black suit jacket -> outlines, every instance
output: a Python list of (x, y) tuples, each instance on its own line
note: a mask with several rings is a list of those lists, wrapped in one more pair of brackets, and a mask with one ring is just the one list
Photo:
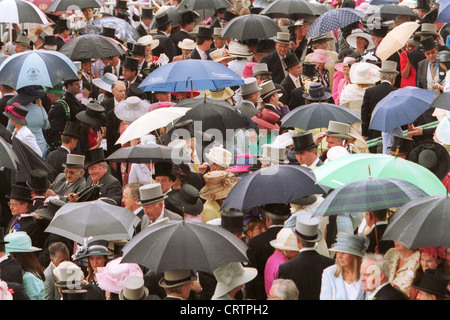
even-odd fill
[(305, 100), (303, 96), (303, 95), (305, 92), (303, 85), (301, 87), (293, 89), (290, 94), (288, 105), (288, 106), (291, 111), (300, 106), (306, 105), (305, 104)]
[(20, 264), (17, 260), (10, 256), (5, 260), (1, 262), (0, 263), (0, 268), (1, 280), (8, 282), (14, 282), (20, 284), (22, 284), (23, 279), (22, 276), (22, 268)]
[(68, 150), (64, 148), (60, 147), (57, 148), (57, 149), (50, 152), (47, 157), (47, 161), (53, 168), (55, 172), (55, 176), (64, 171), (62, 164), (66, 162), (67, 158), (67, 154), (69, 154)]
[[(99, 180), (100, 190), (100, 197), (107, 197), (112, 199), (116, 201), (117, 205), (121, 206), (122, 192), (122, 186), (118, 179), (108, 173), (107, 173)], [(91, 186), (92, 184), (92, 180), (90, 176), (86, 180), (86, 187)]]
[(382, 240), (382, 237), (387, 227), (387, 224), (376, 225), (376, 232), (375, 229), (375, 225), (372, 230), (367, 236), (370, 240), (368, 248), (366, 251), (368, 253), (375, 253), (376, 241), (377, 237), (378, 239), (378, 243), (379, 243), (378, 247), (381, 254), (385, 254), (390, 248), (394, 247), (394, 242), (390, 240)]
[(142, 25), (143, 24), (139, 24), (135, 29), (139, 34), (141, 38), (142, 37), (149, 34)]
[[(13, 216), (6, 230), (9, 232), (10, 228), (14, 226), (16, 231), (22, 231), (26, 232), (31, 239), (33, 246), (40, 247), (41, 243), (42, 235), (41, 230), (38, 224), (37, 219), (32, 216), (21, 217), (20, 219), (13, 224), (14, 220), (15, 220), (15, 216)], [(31, 207), (31, 203), (29, 206)]]
[[(202, 59), (197, 49), (195, 47), (191, 52), (188, 57), (188, 59), (197, 59), (201, 60)], [(208, 60), (212, 60), (209, 54), (209, 51), (206, 52)]]
[(106, 133), (107, 147), (106, 156), (108, 156), (120, 148), (120, 145), (115, 145), (115, 143), (120, 136), (119, 127), (121, 122), (114, 113), (115, 103), (114, 97), (101, 101), (101, 105), (105, 108), (106, 122)]
[(195, 41), (195, 38), (191, 35), (185, 31), (181, 30), (178, 31), (170, 35), (169, 37), (173, 42), (176, 49), (176, 53), (177, 55), (181, 55), (182, 54), (182, 50), (178, 47), (178, 43), (181, 41), (182, 41), (187, 38)]
[(263, 57), (260, 61), (260, 63), (266, 63), (268, 67), (268, 71), (272, 72), (272, 81), (275, 83), (281, 84), (281, 83), (285, 77), (285, 71), (282, 65), (281, 59), (276, 51), (273, 52)]
[(0, 124), (5, 125), (3, 126), (7, 127), (9, 119), (9, 118), (4, 115), (3, 112), (5, 111), (5, 107), (8, 105), (8, 101), (14, 97), (15, 96), (11, 94), (7, 94), (0, 99)]
[(406, 300), (406, 298), (403, 292), (398, 289), (393, 287), (389, 282), (388, 284), (381, 288), (374, 296), (375, 300)]
[[(112, 70), (112, 66), (110, 65), (106, 65), (104, 69), (104, 73), (111, 73), (115, 74), (114, 73)], [(119, 74), (117, 76), (118, 78), (122, 76), (122, 71), (123, 69), (121, 61), (120, 63), (119, 70)]]
[(289, 106), (289, 102), (291, 97), (291, 92), (295, 89), (297, 88), (295, 83), (293, 82), (292, 78), (288, 75), (287, 75), (280, 84), (284, 89), (285, 90), (285, 94), (281, 97), (283, 100), (282, 102), (288, 104)]
[(158, 47), (157, 47), (152, 50), (152, 54), (159, 57), (161, 53), (165, 53), (170, 60), (171, 62), (177, 51), (175, 46), (172, 40), (166, 35), (160, 31), (157, 31), (156, 35), (152, 38), (157, 39), (158, 39), (160, 43), (159, 43)]
[(63, 99), (66, 101), (70, 108), (70, 121), (73, 122), (80, 123), (80, 121), (76, 118), (76, 114), (86, 109), (86, 107), (74, 96), (70, 93), (66, 92), (66, 93)]
[(334, 264), (334, 260), (319, 254), (317, 251), (313, 250), (300, 252), (298, 256), (284, 263), (279, 266), (278, 278), (287, 279), (292, 279), (296, 285), (299, 291), (299, 300), (319, 300), (320, 296), (322, 273), (324, 269)]
[[(420, 88), (427, 89), (427, 79), (428, 59), (424, 59), (418, 63), (418, 66), (416, 76), (416, 86)], [(439, 81), (443, 81), (445, 78), (445, 70), (441, 68), (440, 64), (438, 69), (439, 75)]]
[(64, 39), (62, 37), (58, 36), (56, 38), (57, 50), (59, 51), (61, 48), (65, 43)]

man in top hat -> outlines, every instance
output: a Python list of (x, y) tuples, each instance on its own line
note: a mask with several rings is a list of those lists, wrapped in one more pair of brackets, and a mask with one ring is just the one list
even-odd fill
[(70, 108), (66, 101), (62, 100), (65, 93), (62, 83), (58, 83), (52, 88), (48, 87), (46, 88), (47, 96), (51, 102), (51, 106), (48, 112), (48, 119), (50, 124), (50, 128), (46, 132), (47, 136), (46, 140), (49, 146), (49, 150), (50, 152), (57, 149), (61, 144), (61, 133), (64, 129), (66, 122), (70, 120)]
[(286, 94), (285, 100), (289, 102), (290, 100), (291, 93), (294, 89), (304, 87), (301, 81), (300, 76), (302, 72), (302, 65), (300, 61), (294, 53), (288, 53), (285, 59), (286, 69), (288, 72), (288, 74), (281, 83), (285, 90)]
[(237, 106), (237, 110), (246, 118), (255, 130), (257, 130), (257, 126), (251, 119), (251, 117), (255, 116), (257, 112), (256, 105), (260, 98), (261, 87), (259, 87), (255, 78), (251, 77), (243, 80), (244, 84), (239, 87), (239, 93), (241, 97), (241, 101)]
[(270, 72), (272, 72), (272, 79), (274, 83), (280, 84), (287, 75), (286, 66), (284, 60), (289, 50), (290, 34), (287, 32), (278, 32), (275, 40), (275, 51), (272, 53), (265, 56), (261, 59), (260, 63), (266, 63)]
[(416, 300), (446, 300), (450, 299), (450, 295), (448, 289), (448, 285), (450, 278), (448, 274), (444, 273), (438, 269), (426, 269), (423, 276), (421, 280), (412, 285), (419, 291), (415, 299)]
[[(136, 43), (132, 45), (131, 55), (133, 58), (137, 58), (139, 60), (138, 69), (138, 77), (142, 79), (144, 70), (147, 66), (147, 62), (145, 58), (146, 54), (146, 45), (137, 43)], [(138, 84), (140, 83), (138, 80)]]
[(441, 83), (445, 78), (445, 71), (440, 65), (437, 59), (437, 55), (438, 51), (437, 43), (434, 38), (431, 36), (426, 38), (421, 41), (421, 49), (424, 54), (426, 58), (418, 63), (416, 78), (416, 85), (417, 87), (435, 91), (435, 98), (441, 93), (437, 87), (436, 83)]
[(155, 182), (161, 184), (162, 193), (165, 195), (169, 195), (176, 180), (176, 177), (173, 172), (173, 164), (168, 162), (156, 162), (155, 165), (155, 171), (152, 177)]
[(77, 97), (77, 95), (81, 93), (81, 79), (72, 79), (70, 80), (65, 80), (63, 87), (65, 91), (65, 96), (64, 94), (63, 100), (68, 104), (70, 112), (70, 121), (79, 123), (79, 121), (76, 117), (77, 114), (85, 109), (85, 107)]
[(57, 195), (66, 197), (72, 193), (77, 193), (83, 190), (86, 186), (86, 180), (84, 176), (84, 167), (85, 155), (67, 154), (65, 163), (62, 164), (63, 172), (59, 173), (49, 188)]
[(267, 108), (279, 114), (280, 118), (287, 114), (291, 110), (280, 102), (280, 96), (283, 96), (280, 93), (281, 89), (276, 88), (276, 87), (272, 80), (268, 80), (261, 83), (261, 90), (260, 94), (264, 104), (260, 110)]
[(431, 11), (432, 7), (431, 6), (430, 0), (417, 0), (416, 3), (417, 3), (415, 8), (414, 9), (416, 10), (417, 14), (419, 17), (419, 19), (423, 19), (426, 14), (427, 14)]
[(182, 220), (181, 216), (165, 208), (165, 204), (164, 200), (169, 196), (162, 194), (161, 184), (157, 183), (152, 183), (143, 186), (139, 188), (139, 200), (137, 204), (141, 205), (143, 209), (145, 214), (142, 219), (141, 226), (141, 230), (143, 230), (153, 223), (161, 220), (167, 218), (170, 220)]
[(122, 78), (126, 83), (128, 88), (134, 83), (140, 84), (143, 80), (139, 75), (139, 59), (127, 56), (124, 61), (122, 74)]
[(166, 293), (166, 297), (163, 298), (163, 300), (188, 300), (190, 295), (193, 288), (194, 282), (197, 282), (197, 276), (194, 271), (190, 270), (172, 270), (168, 271), (164, 271), (164, 277), (160, 280), (158, 284), (164, 289)]
[[(395, 85), (395, 79), (399, 73), (397, 70), (397, 62), (386, 60), (382, 62), (382, 66), (380, 70), (380, 83), (374, 86), (366, 88), (361, 107), (361, 117), (362, 123), (361, 127), (363, 139), (370, 140), (381, 136), (381, 132), (376, 130), (369, 129), (370, 121), (372, 113), (379, 101), (386, 97), (389, 93), (398, 89)], [(376, 146), (369, 149), (373, 153), (377, 153)]]
[(153, 8), (142, 8), (141, 10), (140, 21), (139, 25), (135, 28), (141, 37), (150, 34), (150, 26), (153, 20)]
[(163, 12), (156, 15), (155, 18), (156, 21), (155, 26), (157, 30), (153, 38), (159, 40), (159, 46), (152, 50), (152, 55), (160, 57), (159, 56), (163, 53), (168, 57), (171, 62), (174, 56), (176, 56), (177, 48), (173, 42), (170, 38), (171, 28), (171, 20), (166, 12)]
[(212, 33), (213, 35), (211, 28), (207, 27), (200, 26), (196, 38), (196, 47), (191, 52), (189, 56), (189, 59), (191, 59), (211, 60), (209, 53), (210, 49), (213, 42), (212, 39)]
[(19, 262), (10, 255), (6, 255), (5, 245), (10, 242), (4, 240), (5, 229), (2, 227), (0, 227), (0, 270), (1, 280), (2, 280), (8, 283), (11, 282), (16, 283), (20, 285), (23, 283), (22, 271), (22, 267)]
[(194, 11), (189, 11), (181, 13), (181, 24), (180, 22), (181, 29), (171, 34), (169, 38), (173, 41), (177, 51), (176, 55), (181, 55), (182, 53), (181, 48), (178, 47), (178, 43), (182, 41), (187, 38), (187, 39), (196, 40), (190, 33), (194, 30), (195, 24), (195, 20), (200, 16)]
[(222, 37), (222, 31), (223, 29), (219, 27), (214, 27), (213, 30), (213, 43), (215, 48), (218, 49), (228, 49), (228, 45), (227, 40)]
[(15, 47), (15, 53), (19, 53), (34, 49), (33, 48), (33, 43), (29, 38), (24, 35), (18, 35), (16, 40), (14, 41)]
[[(144, 186), (140, 183), (134, 182), (133, 183), (129, 183), (124, 186), (122, 194), (122, 202), (123, 206), (131, 211), (142, 221), (142, 219), (145, 214), (142, 205), (138, 204), (140, 195), (139, 194), (139, 187)], [(135, 235), (141, 231), (141, 222), (135, 227)]]
[(315, 248), (315, 244), (322, 239), (322, 234), (319, 228), (319, 219), (311, 214), (307, 213), (297, 216), (294, 231), (297, 237), (297, 244), (300, 251), (296, 257), (280, 265), (279, 268), (278, 278), (286, 279), (290, 279), (294, 281), (299, 291), (299, 300), (320, 300), (320, 294), (322, 275), (323, 270), (335, 263), (334, 259), (319, 254)]
[(131, 24), (129, 12), (128, 11), (127, 0), (117, 0), (114, 9), (114, 16), (115, 16), (126, 21)]
[(117, 77), (118, 78), (120, 78), (122, 75), (123, 70), (122, 69), (122, 61), (120, 57), (120, 55), (118, 55), (114, 56), (108, 57), (108, 65), (105, 66), (104, 70), (104, 74), (107, 73), (111, 73)]
[(318, 144), (314, 141), (313, 137), (312, 132), (307, 131), (307, 132), (300, 133), (292, 136), (292, 141), (293, 139), (294, 145), (291, 151), (295, 152), (295, 156), (299, 164), (307, 167), (313, 169), (322, 165), (324, 163), (320, 159), (318, 155), (318, 149), (317, 151)]
[(120, 181), (113, 176), (112, 174), (108, 173), (108, 166), (105, 160), (105, 156), (103, 148), (98, 148), (89, 150), (85, 154), (85, 167), (88, 170), (89, 176), (86, 180), (86, 187), (97, 185), (100, 187), (100, 197), (106, 197), (114, 200), (118, 206), (121, 204), (122, 194), (122, 187)]
[(70, 31), (68, 20), (64, 19), (59, 19), (56, 23), (54, 29), (56, 36), (56, 40), (57, 50), (59, 51), (64, 44), (65, 44), (66, 40), (70, 35), (71, 33), (71, 29)]
[(42, 207), (47, 196), (48, 189), (49, 189), (51, 184), (48, 178), (48, 174), (46, 171), (39, 169), (34, 169), (30, 171), (30, 178), (26, 181), (26, 185), (30, 188), (31, 192), (31, 204), (29, 207), (30, 210), (33, 211)]
[(339, 146), (344, 148), (350, 153), (355, 152), (350, 148), (355, 139), (350, 133), (351, 128), (350, 124), (334, 121), (329, 121), (328, 130), (327, 132), (320, 132), (314, 136), (314, 142), (319, 143), (326, 137), (327, 146), (327, 150), (324, 151), (320, 157), (323, 162), (327, 159), (327, 153), (332, 147)]

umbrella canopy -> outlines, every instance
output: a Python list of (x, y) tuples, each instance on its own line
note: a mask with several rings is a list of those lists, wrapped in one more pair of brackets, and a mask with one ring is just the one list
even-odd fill
[(263, 9), (260, 14), (268, 16), (272, 18), (289, 18), (295, 21), (307, 17), (312, 17), (320, 15), (320, 12), (317, 7), (313, 5), (313, 4), (303, 0), (278, 0), (273, 2)]
[(232, 209), (236, 209), (244, 211), (266, 204), (273, 203), (289, 203), (301, 197), (316, 194), (326, 194), (330, 189), (316, 184), (316, 179), (314, 174), (310, 169), (303, 166), (295, 165), (272, 165), (257, 170), (241, 178), (231, 190), (225, 200), (220, 210)]
[(153, 131), (166, 126), (172, 122), (186, 114), (189, 108), (184, 108), (180, 107), (178, 108), (169, 107), (165, 108), (159, 108), (151, 111), (145, 114), (131, 123), (121, 135), (115, 144), (123, 144), (134, 139), (140, 138), (145, 135)]
[(390, 218), (389, 223), (383, 235), (382, 239), (399, 241), (408, 248), (413, 250), (428, 247), (450, 247), (450, 234), (448, 231), (450, 227), (450, 196), (446, 195), (429, 196), (413, 200), (404, 205), (395, 212)]
[(180, 155), (178, 151), (180, 151), (170, 147), (153, 143), (151, 144), (138, 145), (129, 147), (121, 148), (115, 151), (109, 156), (106, 159), (107, 161), (114, 162), (145, 163), (152, 162), (171, 162), (176, 164), (185, 163), (191, 163), (192, 159), (186, 155)]
[(445, 187), (436, 176), (436, 175), (426, 168), (414, 162), (397, 157), (381, 154), (372, 154), (350, 154), (333, 160), (317, 168), (313, 169), (318, 184), (324, 185), (335, 189), (351, 182), (356, 181), (370, 177), (378, 177), (399, 179), (407, 181), (419, 187), (429, 195), (436, 195), (446, 193)]
[(436, 108), (443, 109), (449, 111), (450, 111), (450, 91), (448, 91), (440, 94), (435, 98), (430, 106), (430, 108)]
[(129, 210), (125, 208), (107, 203), (102, 200), (96, 200), (94, 201), (68, 203), (59, 209), (45, 231), (46, 232), (57, 234), (77, 242), (78, 243), (83, 243), (84, 239), (92, 237), (92, 241), (97, 240), (116, 240), (131, 239), (135, 230), (135, 226), (140, 223), (140, 219)]
[(57, 84), (65, 80), (78, 79), (77, 68), (73, 61), (63, 54), (57, 51), (43, 50), (30, 50), (9, 56), (0, 66), (0, 76), (2, 83), (16, 89), (32, 85), (39, 85), (45, 87), (53, 87)]
[(399, 207), (412, 200), (424, 196), (428, 196), (423, 190), (407, 181), (389, 178), (374, 178), (370, 177), (362, 180), (351, 182), (332, 191), (317, 208), (313, 214), (316, 216), (325, 216), (349, 213), (372, 211)]
[(241, 41), (252, 39), (268, 39), (277, 35), (281, 30), (280, 28), (274, 20), (267, 16), (259, 14), (247, 14), (240, 16), (236, 17), (229, 21), (222, 31), (222, 37), (235, 39)]
[(387, 4), (398, 4), (398, 0), (373, 0), (369, 2), (371, 6), (372, 5), (374, 6), (376, 6), (374, 5), (379, 6)]
[(338, 8), (326, 12), (320, 15), (312, 24), (309, 29), (307, 34), (307, 38), (311, 38), (317, 36), (322, 35), (330, 31), (336, 30), (347, 26), (355, 22), (362, 20), (366, 14), (362, 12), (355, 9), (349, 8)]
[(104, 58), (124, 54), (125, 52), (118, 44), (111, 39), (107, 37), (101, 35), (89, 34), (78, 36), (72, 39), (67, 42), (60, 48), (59, 52), (63, 53), (73, 61)]
[(412, 22), (405, 22), (397, 26), (387, 33), (377, 48), (376, 55), (383, 61), (389, 58), (393, 54), (404, 47), (408, 40), (419, 27), (421, 25), (416, 22), (410, 21)]
[(138, 87), (145, 92), (149, 91), (176, 92), (192, 90), (218, 90), (227, 87), (243, 85), (243, 81), (237, 74), (227, 67), (217, 62), (209, 60), (191, 59), (173, 62), (161, 66), (155, 70), (144, 79)]
[(49, 5), (45, 11), (46, 12), (58, 12), (62, 11), (89, 8), (100, 8), (106, 4), (103, 1), (99, 0), (79, 0), (75, 1), (71, 0), (53, 0), (51, 4)]
[(361, 122), (360, 115), (348, 108), (338, 105), (327, 103), (314, 103), (302, 106), (301, 106), (286, 114), (281, 120), (281, 127), (293, 127), (308, 130), (319, 128), (324, 128), (328, 127), (330, 121), (335, 121), (349, 124), (354, 123)]
[(140, 34), (136, 30), (130, 23), (123, 19), (116, 17), (112, 16), (103, 17), (96, 19), (95, 18), (91, 25), (98, 27), (100, 30), (104, 27), (115, 28), (115, 36), (119, 39), (124, 42), (131, 43), (136, 43), (139, 38), (140, 38)]
[(249, 262), (246, 253), (248, 246), (241, 240), (230, 232), (218, 226), (202, 223), (190, 222), (184, 221), (172, 221), (157, 223), (153, 224), (133, 237), (123, 248), (123, 257), (122, 262), (137, 263), (148, 268), (156, 273), (171, 270), (189, 269), (211, 273), (219, 267), (232, 262)]
[(407, 16), (411, 18), (413, 20), (419, 19), (417, 14), (414, 10), (409, 7), (405, 5), (400, 5), (389, 3), (385, 4), (383, 4), (379, 7), (379, 11), (375, 14), (380, 16), (381, 17), (383, 21), (391, 20), (395, 20), (398, 16)]
[(450, 1), (441, 1), (438, 12), (437, 23), (446, 23), (450, 22)]
[(4, 138), (0, 137), (0, 165), (1, 167), (5, 167), (13, 170), (17, 170), (18, 168), (19, 160), (17, 156), (11, 147)]
[(231, 3), (229, 1), (225, 0), (183, 0), (176, 9), (180, 11), (180, 12), (201, 10), (214, 9), (229, 8), (231, 7)]
[(436, 128), (435, 134), (437, 139), (442, 143), (448, 145), (450, 145), (450, 113), (447, 113), (447, 116), (440, 121)]
[(404, 125), (413, 123), (415, 120), (427, 110), (433, 101), (434, 93), (433, 91), (416, 87), (408, 86), (393, 91), (380, 101), (377, 104), (373, 110), (369, 126), (370, 129), (386, 132)]
[(178, 11), (176, 7), (172, 6), (161, 6), (160, 10), (159, 8), (158, 10), (154, 16), (154, 18), (150, 25), (150, 29), (153, 30), (155, 27), (156, 22), (156, 18), (160, 16), (162, 13), (166, 13), (172, 25), (179, 25), (181, 22), (181, 11)]
[(2, 0), (0, 3), (0, 23), (32, 23), (45, 24), (49, 22), (46, 16), (37, 6), (32, 3), (28, 1), (22, 0)]

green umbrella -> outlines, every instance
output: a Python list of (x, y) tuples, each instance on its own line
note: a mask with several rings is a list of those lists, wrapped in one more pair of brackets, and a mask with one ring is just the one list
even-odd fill
[(393, 178), (407, 181), (419, 187), (429, 195), (432, 196), (446, 193), (446, 189), (439, 179), (428, 169), (414, 162), (397, 157), (381, 154), (351, 154), (339, 158), (325, 164), (312, 170), (316, 177), (316, 183), (321, 184), (336, 189), (351, 182), (356, 181), (370, 177), (389, 178)]

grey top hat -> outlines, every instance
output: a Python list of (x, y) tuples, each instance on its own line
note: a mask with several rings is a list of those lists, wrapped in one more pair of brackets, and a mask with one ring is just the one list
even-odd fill
[(244, 85), (241, 85), (240, 88), (240, 95), (243, 96), (263, 90), (262, 89), (262, 88), (258, 86), (257, 81), (255, 78), (251, 77), (250, 78), (246, 78), (242, 81), (244, 81)]
[(382, 65), (380, 70), (378, 71), (382, 72), (387, 73), (392, 73), (399, 74), (399, 72), (397, 70), (397, 62), (388, 60), (384, 60), (386, 61), (382, 61)]
[(322, 238), (322, 234), (319, 228), (319, 219), (313, 216), (309, 213), (305, 213), (300, 215), (297, 215), (296, 220), (296, 225), (294, 229), (295, 234), (300, 238), (307, 242), (319, 242)]
[(159, 285), (164, 288), (170, 288), (180, 286), (191, 282), (197, 280), (197, 277), (193, 270), (170, 270), (168, 271), (164, 271), (164, 277), (159, 281)]
[(327, 134), (328, 136), (333, 137), (341, 138), (349, 140), (354, 140), (352, 139), (354, 138), (349, 135), (350, 131), (350, 125), (348, 124), (335, 121), (329, 121), (328, 129)]
[(149, 289), (144, 285), (144, 281), (143, 277), (140, 277), (131, 275), (124, 279), (123, 284), (123, 288), (119, 294), (119, 300), (141, 300), (149, 295)]
[(67, 154), (66, 161), (66, 162), (62, 164), (63, 167), (70, 168), (76, 168), (83, 169), (85, 165), (84, 164), (85, 160), (85, 156), (84, 155), (72, 154)]
[(277, 32), (277, 35), (274, 41), (280, 43), (289, 44), (290, 40), (290, 33), (288, 32)]
[(334, 247), (329, 249), (330, 251), (346, 253), (354, 255), (362, 258), (364, 254), (368, 247), (369, 243), (369, 238), (362, 234), (356, 235), (347, 233), (339, 232), (337, 235), (337, 240)]
[(136, 204), (143, 205), (150, 204), (156, 202), (161, 201), (167, 198), (169, 196), (162, 194), (161, 184), (157, 183), (152, 183), (139, 187), (140, 200), (136, 202), (138, 203)]
[(261, 83), (261, 98), (263, 99), (281, 91), (281, 89), (277, 89), (275, 86), (275, 85), (272, 80), (268, 80)]
[(261, 75), (265, 74), (270, 75), (273, 73), (269, 71), (268, 70), (268, 65), (265, 63), (258, 63), (252, 67), (252, 71), (253, 71), (252, 77), (256, 77), (257, 75)]

